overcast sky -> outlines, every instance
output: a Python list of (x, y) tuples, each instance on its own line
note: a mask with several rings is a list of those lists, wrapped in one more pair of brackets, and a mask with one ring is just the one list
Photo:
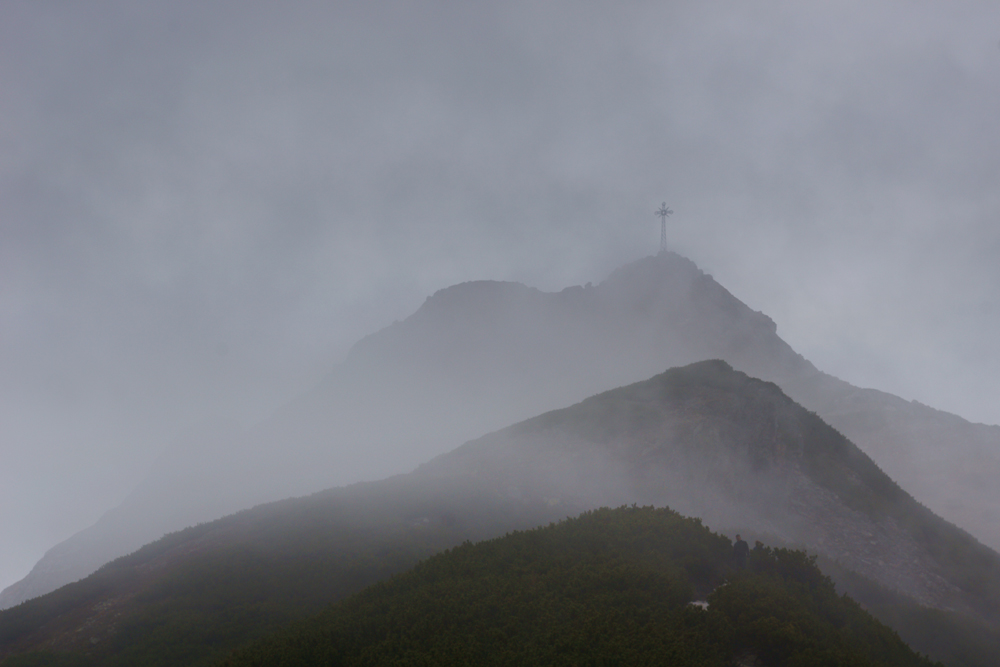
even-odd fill
[(694, 260), (743, 301), (775, 319), (779, 335), (822, 369), (858, 385), (875, 387), (983, 422), (1000, 423), (1000, 126), (1000, 3), (849, 0), (814, 2), (334, 2), (1, 0), (0, 5), (0, 589), (23, 576), (43, 552), (121, 501), (176, 432), (217, 415), (251, 424), (322, 376), (362, 336), (410, 314), (432, 291), (469, 279), (505, 279), (551, 290), (605, 278), (615, 267), (658, 250), (660, 221), (652, 213), (664, 200), (676, 213), (668, 220), (670, 247)]

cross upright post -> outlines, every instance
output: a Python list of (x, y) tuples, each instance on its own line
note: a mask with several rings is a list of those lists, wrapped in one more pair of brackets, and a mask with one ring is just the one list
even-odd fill
[(663, 202), (660, 209), (654, 212), (657, 216), (661, 217), (661, 234), (660, 251), (661, 253), (666, 251), (666, 227), (665, 225), (666, 217), (673, 213), (672, 209), (667, 208), (665, 202)]

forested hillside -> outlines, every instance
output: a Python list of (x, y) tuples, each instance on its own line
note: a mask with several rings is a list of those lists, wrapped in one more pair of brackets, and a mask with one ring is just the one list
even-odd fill
[(222, 664), (226, 667), (309, 667), (317, 665), (654, 665), (727, 667), (735, 663), (811, 667), (931, 665), (850, 599), (838, 596), (832, 583), (803, 552), (763, 547), (758, 543), (745, 570), (736, 568), (730, 540), (668, 509), (627, 507), (592, 511), (576, 519), (474, 545), (468, 542), (335, 606), (318, 617), (240, 652)]

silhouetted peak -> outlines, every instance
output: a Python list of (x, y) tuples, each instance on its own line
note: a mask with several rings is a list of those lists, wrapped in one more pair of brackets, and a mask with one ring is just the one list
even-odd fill
[(450, 312), (466, 312), (497, 308), (511, 302), (536, 298), (544, 294), (539, 290), (517, 282), (484, 280), (460, 283), (437, 291), (427, 299), (414, 316), (419, 317)]
[(692, 260), (670, 251), (663, 251), (657, 255), (646, 257), (621, 267), (600, 285), (601, 290), (615, 297), (648, 304), (657, 303), (679, 307), (691, 306), (704, 313), (711, 309), (731, 318), (748, 320), (771, 333), (775, 333), (777, 328), (775, 322), (763, 313), (751, 309), (697, 266)]
[(696, 279), (706, 275), (692, 260), (671, 251), (664, 251), (654, 255), (645, 257), (622, 266), (615, 270), (607, 280), (607, 282), (622, 280), (633, 283), (651, 281), (661, 281), (665, 279), (687, 276), (692, 279)]

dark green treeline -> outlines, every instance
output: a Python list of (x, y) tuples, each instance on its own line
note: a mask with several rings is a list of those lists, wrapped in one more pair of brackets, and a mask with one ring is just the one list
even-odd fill
[[(237, 653), (224, 662), (225, 667), (344, 665), (689, 665), (729, 667), (736, 658), (756, 658), (760, 664), (811, 667), (931, 665), (849, 598), (838, 596), (832, 583), (803, 552), (756, 546), (746, 570), (735, 570), (731, 557), (731, 541), (668, 509), (628, 507), (590, 511), (578, 518), (476, 544), (465, 543), (330, 608), (321, 615)], [(688, 603), (706, 598), (708, 609)]]

